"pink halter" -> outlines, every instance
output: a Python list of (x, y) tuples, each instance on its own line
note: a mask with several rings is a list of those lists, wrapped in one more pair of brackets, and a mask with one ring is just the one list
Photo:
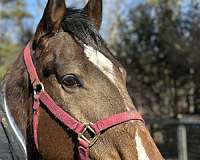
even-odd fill
[[(38, 121), (40, 102), (42, 102), (53, 115), (65, 125), (72, 130), (78, 135), (79, 147), (78, 146), (80, 160), (88, 160), (89, 158), (89, 150), (92, 145), (94, 145), (101, 133), (103, 131), (110, 128), (122, 123), (132, 120), (138, 120), (144, 122), (143, 118), (141, 116), (138, 112), (134, 111), (130, 111), (113, 115), (113, 116), (100, 120), (95, 123), (89, 123), (86, 124), (79, 121), (74, 118), (58, 106), (55, 102), (48, 94), (45, 90), (44, 87), (37, 74), (36, 69), (33, 63), (30, 50), (30, 43), (29, 43), (24, 50), (24, 59), (30, 79), (34, 89), (34, 99), (33, 108), (34, 112), (33, 123), (34, 139), (36, 147), (38, 148)], [(94, 134), (94, 137), (91, 137), (91, 139), (86, 138), (85, 134), (89, 132)]]

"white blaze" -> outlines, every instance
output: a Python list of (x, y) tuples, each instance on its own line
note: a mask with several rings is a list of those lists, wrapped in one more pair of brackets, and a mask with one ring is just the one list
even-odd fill
[(84, 51), (86, 55), (93, 64), (99, 68), (101, 72), (102, 72), (114, 83), (116, 82), (116, 78), (114, 72), (113, 63), (105, 56), (100, 52), (89, 46), (85, 45), (84, 46)]
[[(96, 50), (92, 47), (85, 44), (84, 47), (84, 51), (90, 62), (91, 62), (104, 74), (109, 78), (114, 85), (116, 85), (116, 86), (124, 100), (124, 103), (127, 109), (128, 112), (130, 109), (126, 104), (125, 100), (126, 100), (124, 93), (124, 91), (121, 85), (118, 80), (114, 70), (114, 64), (103, 54), (97, 50)], [(123, 71), (123, 69), (121, 68), (119, 68), (122, 73)]]
[(137, 153), (138, 157), (138, 160), (149, 160), (149, 158), (142, 143), (141, 137), (139, 136), (138, 131), (137, 129), (136, 131), (135, 140)]

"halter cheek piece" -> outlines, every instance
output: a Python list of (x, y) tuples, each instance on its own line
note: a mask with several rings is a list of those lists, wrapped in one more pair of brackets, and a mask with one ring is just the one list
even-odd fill
[[(40, 102), (42, 102), (53, 115), (66, 126), (72, 130), (78, 135), (79, 147), (78, 146), (79, 156), (80, 160), (88, 160), (89, 158), (89, 150), (92, 145), (94, 145), (98, 138), (101, 134), (105, 130), (125, 122), (132, 120), (138, 120), (144, 122), (143, 118), (141, 116), (138, 112), (132, 111), (116, 114), (110, 117), (100, 120), (95, 123), (83, 123), (77, 120), (58, 106), (45, 90), (44, 87), (37, 74), (36, 69), (33, 63), (31, 55), (30, 47), (30, 43), (29, 43), (24, 50), (24, 59), (27, 70), (29, 74), (30, 79), (34, 89), (34, 99), (33, 108), (34, 112), (33, 119), (33, 124), (34, 138), (35, 144), (38, 150), (38, 122), (39, 112)], [(86, 133), (91, 133), (89, 134), (94, 135), (90, 138), (86, 138)]]

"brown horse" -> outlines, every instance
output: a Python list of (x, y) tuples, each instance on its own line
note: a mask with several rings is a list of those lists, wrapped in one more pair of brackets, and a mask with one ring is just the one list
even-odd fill
[[(126, 87), (126, 72), (119, 62), (115, 59), (98, 32), (100, 28), (102, 19), (102, 0), (89, 0), (88, 4), (83, 9), (79, 10), (67, 8), (64, 0), (49, 0), (34, 37), (31, 41), (31, 55), (39, 77), (45, 88), (48, 93), (59, 106), (73, 117), (81, 122), (95, 122), (119, 113), (136, 110), (128, 94)], [(8, 108), (19, 129), (18, 136), (22, 145), (26, 151), (28, 160), (36, 160), (41, 158), (45, 160), (63, 160), (78, 159), (77, 144), (78, 146), (77, 134), (61, 123), (47, 108), (44, 104), (40, 103), (38, 130), (38, 150), (35, 145), (33, 131), (33, 89), (22, 54), (20, 55), (8, 73), (5, 82), (5, 99)], [(89, 148), (89, 155), (90, 159), (99, 160), (161, 160), (163, 159), (143, 122), (138, 120), (125, 122), (110, 128), (102, 132), (94, 145)]]

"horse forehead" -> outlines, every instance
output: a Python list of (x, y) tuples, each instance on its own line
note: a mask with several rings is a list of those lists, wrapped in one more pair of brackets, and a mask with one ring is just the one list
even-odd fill
[(89, 61), (92, 63), (104, 74), (114, 83), (116, 82), (117, 78), (116, 73), (114, 69), (114, 65), (110, 59), (108, 58), (102, 53), (90, 46), (84, 45), (84, 52)]

